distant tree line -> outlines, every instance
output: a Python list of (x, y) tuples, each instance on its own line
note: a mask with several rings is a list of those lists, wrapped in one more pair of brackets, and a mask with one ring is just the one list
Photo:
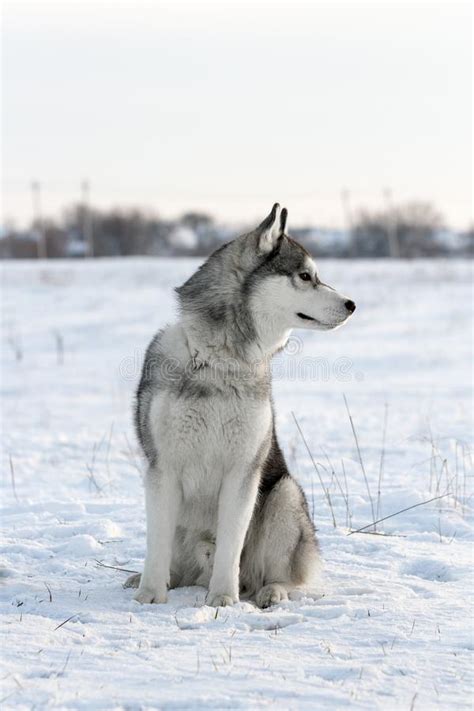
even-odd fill
[(430, 203), (414, 202), (400, 207), (392, 207), (388, 210), (376, 212), (361, 211), (358, 215), (352, 230), (352, 244), (353, 256), (362, 257), (397, 257), (406, 258), (429, 257), (457, 252), (473, 253), (473, 229), (463, 234), (457, 234), (447, 229), (441, 214)]
[[(218, 223), (207, 213), (189, 212), (174, 220), (167, 220), (142, 210), (134, 209), (91, 210), (83, 205), (76, 205), (67, 209), (59, 220), (45, 219), (34, 223), (26, 230), (18, 230), (11, 226), (4, 228), (0, 238), (0, 258), (35, 258), (45, 254), (48, 258), (83, 257), (103, 257), (141, 255), (162, 256), (206, 256), (234, 236), (234, 232)], [(316, 256), (346, 258), (392, 257), (411, 258), (474, 254), (474, 231), (473, 227), (460, 234), (446, 228), (442, 217), (431, 204), (414, 202), (380, 211), (359, 210), (347, 230), (339, 230), (311, 227), (295, 229), (291, 233)]]

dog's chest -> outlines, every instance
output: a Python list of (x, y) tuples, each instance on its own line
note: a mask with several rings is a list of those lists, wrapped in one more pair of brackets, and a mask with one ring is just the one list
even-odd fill
[(152, 429), (159, 458), (164, 466), (171, 467), (182, 481), (184, 493), (206, 497), (218, 490), (225, 474), (232, 471), (251, 467), (261, 446), (269, 435), (272, 415), (269, 399), (242, 398), (238, 393), (194, 398), (177, 396), (173, 393), (167, 392), (157, 395), (150, 412)]

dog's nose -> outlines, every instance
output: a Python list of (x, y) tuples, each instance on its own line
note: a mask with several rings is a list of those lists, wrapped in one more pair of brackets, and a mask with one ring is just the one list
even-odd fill
[(347, 300), (345, 303), (345, 306), (349, 312), (353, 313), (355, 311), (356, 307), (355, 303), (351, 300)]

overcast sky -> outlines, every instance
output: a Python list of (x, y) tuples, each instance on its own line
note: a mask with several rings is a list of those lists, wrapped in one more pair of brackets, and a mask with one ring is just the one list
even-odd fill
[(7, 0), (4, 4), (3, 121), (3, 188), (4, 216), (22, 223), (32, 216), (30, 180), (41, 180), (44, 213), (57, 214), (62, 206), (78, 199), (80, 179), (90, 179), (92, 200), (97, 206), (138, 205), (172, 216), (187, 208), (210, 211), (221, 219), (244, 223), (265, 214), (276, 199), (289, 206), (290, 222), (342, 226), (341, 188), (349, 188), (352, 207), (381, 205), (383, 188), (391, 187), (395, 203), (415, 198), (433, 201), (454, 227), (467, 227), (471, 211), (471, 21), (469, 4), (358, 3), (238, 2), (124, 2)]

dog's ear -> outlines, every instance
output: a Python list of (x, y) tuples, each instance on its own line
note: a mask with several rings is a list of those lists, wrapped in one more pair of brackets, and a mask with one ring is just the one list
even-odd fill
[(274, 249), (279, 239), (283, 236), (286, 227), (287, 215), (286, 207), (281, 211), (279, 203), (275, 203), (270, 213), (259, 226), (256, 231), (258, 240), (258, 251), (262, 253), (268, 253)]

